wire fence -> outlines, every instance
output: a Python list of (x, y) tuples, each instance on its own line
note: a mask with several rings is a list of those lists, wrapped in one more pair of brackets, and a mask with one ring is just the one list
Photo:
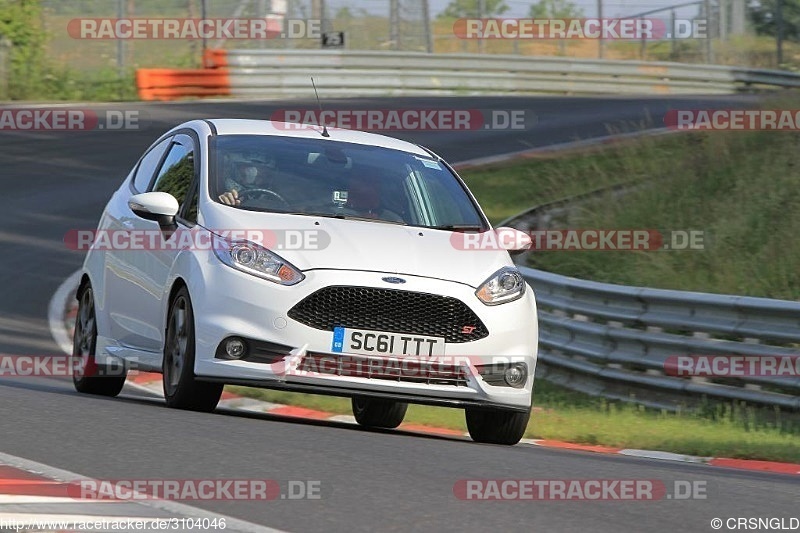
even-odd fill
[(426, 30), (426, 0), (373, 0), (358, 2), (326, 2), (322, 0), (140, 0), (44, 0), (43, 26), (48, 37), (48, 55), (54, 62), (80, 69), (112, 67), (121, 69), (163, 66), (197, 66), (202, 60), (203, 47), (231, 49), (310, 49), (321, 47), (320, 37), (315, 34), (263, 39), (207, 39), (193, 38), (169, 40), (151, 40), (75, 39), (68, 30), (71, 21), (78, 19), (176, 18), (243, 19), (272, 18), (287, 26), (290, 21), (306, 21), (310, 25), (318, 21), (320, 32), (345, 32), (345, 48), (359, 50), (383, 50), (432, 51), (431, 30)]
[[(487, 0), (33, 0), (0, 2), (0, 28), (13, 43), (10, 53), (2, 52), (6, 59), (0, 85), (1, 99), (125, 100), (136, 98), (135, 71), (144, 68), (198, 68), (204, 66), (204, 50), (219, 48), (229, 50), (321, 50), (325, 41), (349, 51), (412, 52), (435, 54), (499, 54), (523, 57), (663, 61), (702, 64), (706, 63), (753, 68), (800, 70), (800, 45), (793, 41), (794, 26), (787, 26), (782, 65), (773, 36), (752, 34), (743, 0), (664, 0), (674, 4), (637, 15), (653, 17), (662, 29), (660, 37), (643, 40), (583, 38), (489, 38), (463, 34), (463, 23), (543, 21), (553, 23), (617, 20), (634, 16), (632, 7), (612, 0), (565, 0), (567, 5), (578, 1), (584, 7), (568, 14), (535, 11), (549, 2), (536, 0), (499, 0), (512, 6), (508, 13), (492, 13), (486, 8), (495, 4)], [(294, 23), (318, 24), (317, 32), (280, 32), (270, 38), (225, 38), (219, 34), (204, 38), (197, 36), (128, 38), (112, 35), (88, 37), (74, 28), (98, 20), (112, 23), (119, 19), (126, 23), (162, 21), (205, 23), (219, 19), (265, 23), (284, 30)], [(679, 21), (689, 26), (703, 21), (708, 39), (692, 34), (677, 37), (672, 31)]]
[[(43, 0), (43, 25), (48, 36), (48, 55), (55, 62), (79, 69), (116, 68), (123, 71), (135, 68), (165, 66), (176, 67), (201, 65), (203, 47), (234, 49), (321, 49), (320, 37), (301, 37), (265, 39), (213, 39), (151, 40), (75, 39), (66, 29), (75, 18), (137, 18), (160, 17), (191, 18), (277, 18), (285, 22), (291, 20), (318, 20), (323, 32), (343, 32), (344, 48), (352, 50), (390, 50), (438, 53), (474, 53), (674, 61), (694, 63), (712, 63), (773, 68), (778, 66), (774, 40), (755, 38), (749, 30), (745, 15), (745, 0), (690, 0), (641, 13), (667, 29), (658, 37), (646, 40), (554, 39), (499, 38), (495, 39), (466, 38), (456, 31), (458, 17), (444, 18), (441, 8), (432, 15), (429, 0)], [(577, 10), (576, 17), (619, 18), (619, 12), (598, 0), (596, 11)], [(706, 37), (680, 34), (675, 25), (690, 26), (700, 20)], [(485, 0), (475, 0), (478, 11), (461, 14), (479, 18), (499, 16), (485, 11)], [(787, 43), (790, 58), (794, 57), (791, 43)]]

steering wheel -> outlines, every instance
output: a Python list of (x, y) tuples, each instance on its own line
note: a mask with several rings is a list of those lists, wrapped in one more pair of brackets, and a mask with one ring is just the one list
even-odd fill
[(271, 196), (275, 198), (282, 203), (285, 207), (290, 208), (290, 204), (278, 193), (269, 189), (261, 188), (254, 188), (252, 189), (246, 189), (239, 192), (238, 197), (242, 200), (253, 198), (259, 198), (265, 195)]

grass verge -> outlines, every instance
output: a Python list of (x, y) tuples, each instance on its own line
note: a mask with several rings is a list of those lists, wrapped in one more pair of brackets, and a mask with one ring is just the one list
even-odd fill
[[(800, 449), (797, 445), (799, 431), (789, 423), (770, 424), (759, 422), (754, 413), (745, 407), (721, 407), (705, 413), (678, 413), (656, 412), (631, 405), (612, 403), (564, 389), (539, 379), (535, 385), (534, 399), (536, 407), (525, 435), (526, 438), (547, 439), (588, 444), (597, 444), (615, 447), (660, 450), (693, 455), (769, 460), (800, 463)], [(232, 392), (245, 396), (282, 404), (295, 405), (336, 414), (351, 415), (350, 399), (241, 387), (227, 387)], [(404, 423), (447, 428), (467, 432), (462, 410), (424, 406), (410, 405)]]
[[(564, 162), (567, 170), (579, 165), (592, 165), (597, 184), (605, 184), (624, 174), (628, 181), (647, 183), (622, 198), (607, 197), (585, 205), (568, 225), (574, 228), (620, 228), (660, 230), (668, 241), (671, 231), (702, 231), (704, 249), (679, 251), (544, 251), (531, 254), (531, 264), (542, 269), (581, 278), (622, 284), (795, 300), (800, 299), (800, 242), (796, 238), (800, 225), (800, 135), (796, 132), (717, 132), (648, 139), (612, 152), (617, 161), (609, 162), (610, 153)], [(483, 176), (482, 181), (492, 183), (491, 176)], [(539, 172), (538, 168), (531, 164), (529, 172)]]

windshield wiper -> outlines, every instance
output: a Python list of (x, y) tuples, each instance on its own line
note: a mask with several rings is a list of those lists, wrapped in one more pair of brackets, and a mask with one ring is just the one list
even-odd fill
[(483, 231), (487, 228), (472, 224), (450, 224), (448, 225), (430, 226), (429, 229), (434, 229), (454, 231)]

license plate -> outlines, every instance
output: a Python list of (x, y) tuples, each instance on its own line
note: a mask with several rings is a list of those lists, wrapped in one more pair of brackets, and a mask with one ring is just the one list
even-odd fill
[(336, 327), (333, 335), (332, 352), (366, 355), (395, 355), (424, 356), (440, 356), (445, 354), (445, 339), (440, 337), (434, 337), (406, 334), (389, 333)]

